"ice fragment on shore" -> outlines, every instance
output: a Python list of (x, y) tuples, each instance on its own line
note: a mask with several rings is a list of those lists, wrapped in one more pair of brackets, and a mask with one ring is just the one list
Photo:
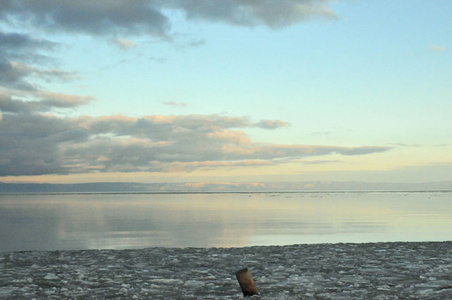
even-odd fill
[(191, 280), (189, 280), (185, 282), (184, 285), (185, 286), (194, 288), (198, 288), (204, 286), (204, 283), (199, 281)]
[(182, 280), (178, 279), (166, 279), (160, 278), (162, 279), (154, 279), (150, 280), (151, 283), (162, 284), (166, 284), (171, 285), (173, 284), (180, 285), (184, 283)]
[(44, 279), (49, 280), (57, 280), (60, 278), (53, 273), (47, 273), (47, 274), (44, 278)]
[(429, 295), (434, 293), (434, 290), (432, 289), (423, 289), (425, 290), (421, 290), (416, 293), (421, 297), (425, 297)]

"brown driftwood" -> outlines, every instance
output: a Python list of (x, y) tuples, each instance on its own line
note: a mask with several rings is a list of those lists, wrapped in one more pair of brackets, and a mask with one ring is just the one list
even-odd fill
[(258, 291), (256, 287), (253, 279), (248, 269), (244, 268), (236, 272), (236, 276), (239, 283), (244, 296), (245, 297), (249, 296), (258, 295)]

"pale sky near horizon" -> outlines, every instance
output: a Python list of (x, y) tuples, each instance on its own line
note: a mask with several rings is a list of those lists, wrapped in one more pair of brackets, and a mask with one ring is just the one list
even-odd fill
[(212, 1), (179, 0), (25, 1), (0, 1), (0, 182), (51, 182), (58, 183), (114, 181), (159, 182), (333, 180), (395, 182), (452, 181), (452, 4), (448, 1), (424, 1), (234, 0)]

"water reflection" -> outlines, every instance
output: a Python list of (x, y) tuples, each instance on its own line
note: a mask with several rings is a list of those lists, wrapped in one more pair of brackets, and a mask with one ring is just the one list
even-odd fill
[(150, 195), (98, 194), (83, 195), (77, 194), (53, 195), (0, 195), (0, 251), (23, 250), (89, 249), (112, 248), (116, 249), (160, 246), (167, 247), (238, 247), (254, 245), (278, 245), (302, 243), (355, 242), (441, 240), (452, 240), (452, 214), (451, 193), (296, 193), (290, 194), (155, 194)]

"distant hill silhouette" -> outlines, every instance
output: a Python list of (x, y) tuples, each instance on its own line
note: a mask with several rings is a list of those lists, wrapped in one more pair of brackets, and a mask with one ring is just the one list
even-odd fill
[(360, 182), (329, 182), (317, 181), (315, 182), (279, 182), (269, 183), (265, 182), (251, 183), (217, 182), (193, 183), (153, 183), (111, 182), (67, 184), (33, 183), (0, 183), (0, 193), (123, 193), (188, 192), (286, 192), (309, 191), (424, 191), (429, 190), (448, 191), (452, 190), (452, 181), (421, 183), (382, 183)]

